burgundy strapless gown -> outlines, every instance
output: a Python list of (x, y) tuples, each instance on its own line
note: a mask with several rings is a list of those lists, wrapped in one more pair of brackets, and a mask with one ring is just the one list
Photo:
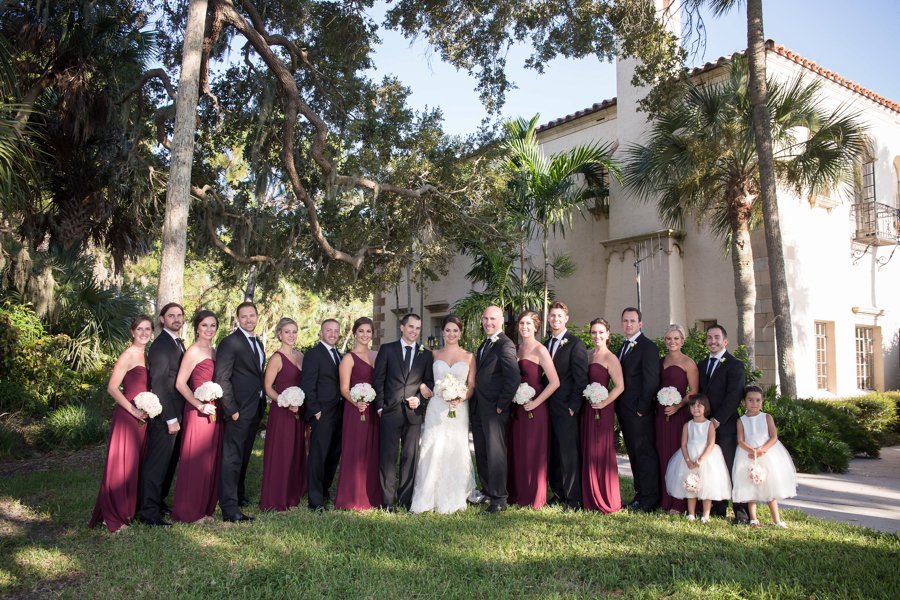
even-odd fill
[[(307, 472), (306, 423), (303, 417), (305, 404), (296, 414), (272, 401), (269, 405), (269, 412), (265, 436), (261, 493), (259, 505), (262, 511), (284, 511), (298, 505), (302, 496), (306, 493)], [(300, 387), (301, 371), (281, 352), (282, 367), (273, 382), (273, 389), (279, 393), (290, 387)]]
[[(656, 435), (655, 439), (660, 468), (661, 509), (682, 512), (687, 510), (686, 500), (671, 497), (667, 491), (665, 481), (665, 472), (669, 461), (674, 454), (680, 451), (683, 426), (691, 418), (686, 406), (681, 409), (667, 420), (662, 406), (657, 406), (655, 422)], [(683, 369), (675, 364), (663, 369), (661, 360), (661, 370), (660, 388), (671, 386), (676, 388), (683, 397), (686, 392), (688, 384), (687, 375)]]
[[(588, 405), (584, 406), (581, 412), (582, 475), (582, 500), (584, 509), (609, 513), (619, 511), (622, 507), (615, 447), (615, 408), (613, 403), (599, 411), (600, 419), (595, 419), (596, 411)], [(589, 383), (599, 383), (607, 387), (610, 379), (607, 369), (599, 363), (590, 363), (588, 370)]]
[[(88, 527), (93, 528), (100, 522), (104, 522), (111, 533), (132, 521), (137, 511), (139, 479), (139, 470), (145, 445), (146, 428), (125, 409), (116, 404), (111, 421), (110, 434), (103, 477), (93, 512)], [(126, 372), (122, 382), (123, 394), (133, 404), (134, 397), (138, 394), (149, 390), (149, 378), (147, 369), (143, 366), (136, 366)]]
[[(380, 418), (375, 410), (370, 407), (364, 413), (365, 421), (361, 420), (359, 411), (348, 402), (343, 411), (342, 445), (335, 509), (365, 510), (380, 506), (382, 501), (382, 495), (379, 477), (379, 450)], [(350, 377), (350, 388), (359, 383), (373, 383), (373, 367), (352, 353), (353, 365)]]
[[(543, 403), (531, 412), (533, 418), (528, 418), (528, 413), (520, 404), (511, 404), (512, 416), (508, 438), (508, 486), (509, 502), (522, 506), (529, 506), (536, 509), (546, 505), (547, 493), (549, 438), (549, 411), (547, 401)], [(535, 389), (535, 398), (543, 389), (540, 364), (522, 358), (518, 362), (522, 377), (521, 381), (528, 384)]]
[[(219, 474), (222, 452), (224, 413), (218, 405), (215, 421), (209, 416), (201, 413), (186, 402), (182, 427), (180, 454), (171, 518), (177, 522), (193, 522), (213, 514), (217, 503)], [(214, 361), (208, 358), (199, 362), (194, 368), (188, 380), (188, 387), (194, 391), (204, 383), (212, 380), (214, 368)]]

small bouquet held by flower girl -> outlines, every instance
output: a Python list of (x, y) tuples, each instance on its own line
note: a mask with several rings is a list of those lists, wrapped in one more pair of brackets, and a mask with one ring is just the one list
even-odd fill
[(687, 492), (696, 494), (700, 491), (701, 480), (699, 475), (695, 473), (691, 473), (686, 476), (684, 483), (684, 487)]
[[(583, 391), (583, 395), (591, 405), (595, 406), (600, 404), (607, 399), (609, 395), (607, 387), (600, 383), (595, 382), (588, 385)], [(600, 420), (600, 411), (594, 410), (594, 420)]]
[[(224, 392), (220, 385), (212, 381), (207, 381), (200, 385), (194, 392), (194, 397), (202, 403), (213, 403), (218, 399), (222, 398)], [(216, 422), (216, 414), (209, 415), (211, 422)]]
[[(657, 397), (658, 403), (664, 407), (668, 407), (678, 405), (682, 400), (682, 396), (674, 386), (668, 386), (658, 390)], [(670, 421), (670, 416), (666, 414), (666, 421)]]
[(760, 485), (766, 481), (768, 473), (766, 468), (758, 463), (756, 450), (754, 448), (754, 457), (753, 461), (748, 468), (748, 476), (750, 481), (755, 485)]
[[(351, 398), (354, 402), (358, 403), (362, 402), (368, 404), (375, 400), (376, 393), (373, 387), (367, 383), (358, 383), (351, 388), (350, 393)], [(360, 412), (360, 421), (366, 421), (365, 412)]]
[[(154, 418), (162, 413), (162, 407), (160, 401), (157, 395), (149, 391), (145, 391), (136, 395), (133, 400), (136, 408), (145, 412), (149, 418)], [(144, 426), (146, 422), (140, 421), (138, 426)]]
[[(535, 397), (536, 393), (535, 389), (528, 384), (523, 382), (518, 388), (513, 399), (516, 404), (523, 405), (528, 403)], [(534, 417), (531, 411), (527, 411), (529, 420), (534, 418)]]
[[(296, 386), (290, 386), (280, 393), (277, 399), (277, 405), (283, 408), (300, 407), (304, 404), (305, 398), (305, 394), (303, 390)], [(299, 419), (299, 412), (294, 412), (295, 419)]]
[[(468, 389), (465, 381), (455, 376), (451, 373), (446, 373), (435, 385), (435, 390), (445, 402), (449, 403), (453, 401), (462, 401), (465, 399)], [(456, 418), (456, 413), (452, 405), (448, 413), (448, 418)]]

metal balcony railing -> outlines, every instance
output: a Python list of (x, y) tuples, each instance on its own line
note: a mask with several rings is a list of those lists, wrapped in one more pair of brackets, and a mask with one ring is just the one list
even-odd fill
[(851, 207), (851, 222), (854, 227), (854, 241), (866, 244), (870, 246), (900, 245), (900, 209), (884, 204), (873, 201), (855, 202)]

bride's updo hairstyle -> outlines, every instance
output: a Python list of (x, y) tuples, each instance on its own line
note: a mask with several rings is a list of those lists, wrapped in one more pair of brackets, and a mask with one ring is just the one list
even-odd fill
[(278, 322), (275, 328), (276, 337), (280, 340), (280, 335), (283, 329), (288, 326), (291, 325), (298, 327), (297, 323), (294, 319), (287, 317), (282, 317)]
[(536, 332), (539, 332), (541, 327), (542, 321), (541, 317), (536, 311), (532, 310), (525, 310), (519, 314), (517, 319), (517, 323), (521, 322), (524, 318), (529, 317), (531, 318)]
[(458, 315), (454, 314), (449, 314), (443, 318), (441, 325), (442, 331), (448, 324), (452, 323), (456, 325), (460, 329), (461, 333), (463, 329), (463, 324), (461, 319)]
[(363, 325), (367, 324), (371, 327), (374, 333), (374, 323), (372, 319), (364, 316), (359, 318), (354, 321), (352, 328), (352, 334), (355, 335), (358, 329)]

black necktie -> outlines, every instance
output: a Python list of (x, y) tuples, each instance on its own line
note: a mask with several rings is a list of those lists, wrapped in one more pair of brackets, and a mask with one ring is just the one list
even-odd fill
[(175, 340), (180, 349), (181, 353), (184, 354), (186, 350), (185, 347), (184, 342), (182, 338), (178, 337), (179, 338), (175, 338)]
[(331, 348), (331, 351), (332, 357), (336, 365), (339, 365), (341, 360), (340, 356), (338, 352), (335, 348)]
[(624, 344), (620, 353), (620, 361), (626, 356), (629, 351), (631, 346), (631, 342), (630, 342), (626, 339)]
[(558, 342), (558, 339), (554, 337), (551, 337), (548, 343), (548, 349), (552, 357), (554, 353), (554, 349), (555, 349)]
[(408, 374), (410, 370), (410, 360), (412, 352), (412, 346), (404, 346), (404, 375)]
[(709, 379), (715, 370), (715, 366), (717, 362), (714, 357), (710, 356), (707, 368), (707, 376)]
[(247, 336), (253, 349), (255, 361), (257, 366), (261, 366), (260, 363), (260, 355), (256, 337), (254, 336)]

